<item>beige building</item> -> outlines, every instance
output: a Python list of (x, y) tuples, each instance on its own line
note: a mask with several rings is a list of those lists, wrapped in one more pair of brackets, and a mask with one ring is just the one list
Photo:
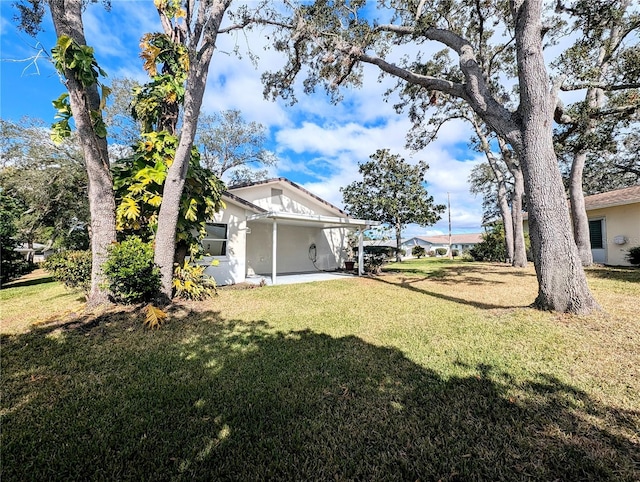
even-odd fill
[[(585, 197), (585, 205), (589, 222), (590, 238), (594, 262), (615, 266), (631, 266), (625, 257), (631, 247), (640, 246), (640, 185), (639, 185)], [(528, 223), (525, 219), (524, 230), (528, 233)]]

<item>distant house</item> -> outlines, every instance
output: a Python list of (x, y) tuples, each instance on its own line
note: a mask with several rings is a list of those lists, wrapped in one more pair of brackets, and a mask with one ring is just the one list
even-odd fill
[(202, 262), (218, 261), (218, 265), (207, 268), (207, 273), (214, 277), (219, 285), (239, 283), (253, 277), (270, 277), (272, 283), (276, 284), (278, 274), (301, 273), (319, 271), (332, 271), (342, 268), (347, 257), (347, 239), (350, 232), (357, 230), (361, 233), (379, 222), (352, 218), (335, 206), (285, 178), (277, 178), (269, 180), (241, 185), (228, 189), (223, 196), (226, 208), (217, 213), (206, 227), (207, 234), (202, 243), (207, 255)]
[[(631, 266), (626, 257), (629, 248), (640, 245), (640, 185), (584, 197), (589, 224), (590, 238), (593, 257), (593, 262), (617, 266)], [(528, 221), (525, 215), (524, 224), (524, 230), (528, 233)]]
[[(418, 236), (404, 240), (401, 247), (406, 251), (407, 255), (411, 255), (411, 251), (414, 246), (420, 246), (424, 247), (427, 253), (431, 252), (435, 252), (438, 248), (442, 248), (446, 250), (446, 255), (448, 255), (449, 243), (449, 235), (437, 235), (433, 236)], [(482, 235), (478, 233), (471, 234), (451, 234), (451, 248), (456, 250), (461, 253), (470, 249), (482, 241)]]
[(51, 242), (48, 244), (33, 243), (30, 247), (26, 242), (16, 247), (15, 250), (22, 254), (26, 260), (36, 263), (40, 263), (45, 261), (47, 257), (51, 255), (54, 251), (51, 247)]

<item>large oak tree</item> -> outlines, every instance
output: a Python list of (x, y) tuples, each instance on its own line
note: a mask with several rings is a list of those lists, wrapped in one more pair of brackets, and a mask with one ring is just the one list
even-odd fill
[[(288, 53), (289, 61), (283, 70), (264, 76), (270, 92), (286, 96), (292, 96), (295, 78), (305, 68), (309, 74), (304, 84), (306, 91), (312, 91), (317, 84), (322, 84), (333, 93), (343, 84), (361, 84), (364, 64), (375, 66), (381, 71), (431, 94), (436, 103), (440, 94), (465, 101), (489, 128), (509, 143), (521, 162), (528, 203), (532, 247), (539, 288), (535, 304), (538, 308), (573, 313), (587, 313), (599, 308), (589, 289), (572, 234), (563, 184), (554, 150), (552, 131), (558, 87), (550, 82), (543, 51), (544, 36), (553, 25), (543, 23), (543, 0), (514, 0), (510, 2), (479, 2), (467, 0), (456, 2), (430, 0), (381, 2), (386, 18), (372, 19), (365, 2), (320, 0), (297, 9), (289, 38), (277, 43), (276, 47)], [(503, 52), (512, 52), (516, 62), (504, 63), (503, 75), (517, 72), (519, 103), (512, 111), (495, 87), (495, 76), (486, 76), (488, 68)], [(447, 53), (424, 61), (422, 51), (428, 44), (443, 48)], [(409, 46), (410, 59), (394, 52), (397, 46)], [(457, 56), (457, 62), (449, 61), (450, 55)]]

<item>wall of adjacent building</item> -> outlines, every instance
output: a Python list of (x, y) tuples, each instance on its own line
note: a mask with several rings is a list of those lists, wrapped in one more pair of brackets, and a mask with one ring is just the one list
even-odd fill
[[(630, 266), (630, 263), (625, 258), (630, 247), (640, 246), (640, 203), (635, 203), (626, 205), (590, 210), (587, 213), (589, 220), (605, 219), (603, 241), (606, 248), (606, 264), (616, 266)], [(617, 236), (622, 236), (625, 240), (625, 244), (616, 244), (615, 240)]]

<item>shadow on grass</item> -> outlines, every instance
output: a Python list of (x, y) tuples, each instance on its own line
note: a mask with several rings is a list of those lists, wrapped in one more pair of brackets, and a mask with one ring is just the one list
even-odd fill
[(386, 279), (383, 277), (372, 277), (373, 280), (393, 286), (404, 288), (417, 293), (452, 302), (467, 305), (486, 310), (495, 309), (524, 308), (528, 307), (530, 305), (515, 305), (511, 306), (499, 305), (470, 300), (440, 293), (413, 286), (413, 283), (417, 283), (428, 279), (430, 278), (413, 278), (409, 279), (401, 278), (397, 282)]
[(466, 284), (475, 285), (496, 284), (505, 282), (487, 278), (487, 274), (503, 276), (526, 277), (531, 277), (535, 278), (535, 274), (521, 269), (513, 269), (510, 265), (467, 263), (465, 264), (454, 264), (450, 266), (438, 266), (422, 265), (417, 267), (393, 265), (384, 268), (384, 273), (395, 274), (412, 274), (425, 277), (423, 279), (433, 279), (445, 284), (456, 284), (462, 281)]
[(586, 268), (587, 275), (594, 277), (613, 280), (640, 283), (640, 267), (601, 267), (592, 267)]
[(13, 281), (9, 283), (4, 284), (2, 287), (3, 290), (8, 290), (12, 288), (16, 288), (32, 286), (53, 282), (54, 280), (52, 276), (42, 276), (44, 277), (33, 278), (21, 280)]
[(222, 319), (217, 312), (183, 313), (158, 331), (147, 331), (129, 312), (89, 321), (80, 319), (61, 328), (44, 327), (27, 334), (2, 338), (3, 429), (2, 434), (2, 480), (466, 480), (639, 480), (640, 472), (637, 434), (640, 414), (607, 407), (554, 378), (546, 375), (517, 385), (508, 374), (494, 374), (490, 366), (471, 367), (468, 376), (446, 378), (409, 360), (399, 350), (370, 345), (355, 337), (334, 338), (309, 331), (275, 332), (264, 322), (248, 323)]

